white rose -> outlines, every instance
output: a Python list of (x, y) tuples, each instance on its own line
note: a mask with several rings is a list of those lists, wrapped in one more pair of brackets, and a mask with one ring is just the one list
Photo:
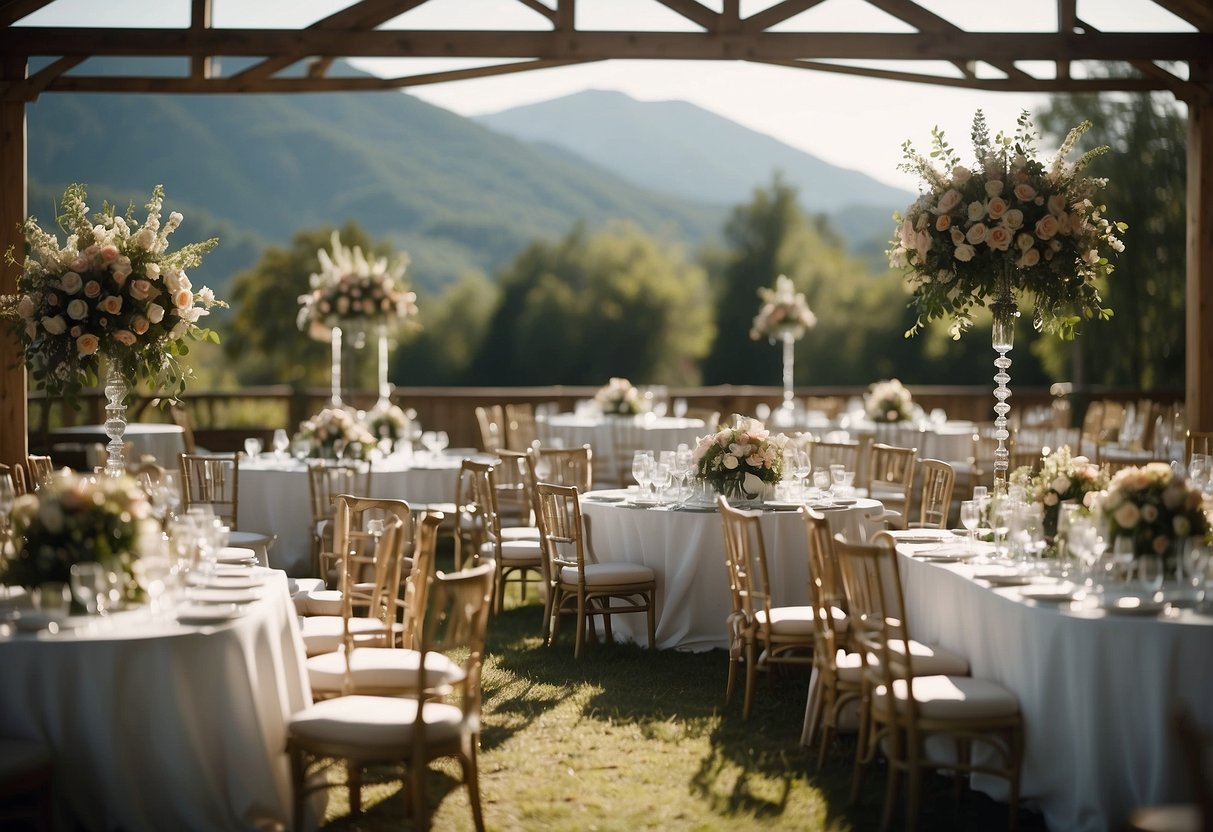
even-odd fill
[(1071, 481), (1066, 475), (1060, 475), (1051, 483), (1051, 488), (1059, 494), (1064, 494), (1068, 492), (1071, 486)]
[(146, 251), (151, 250), (156, 238), (155, 232), (151, 228), (143, 227), (134, 237), (134, 243), (140, 248)]
[(964, 243), (956, 247), (954, 257), (961, 262), (970, 262), (976, 254), (976, 249), (971, 245)]
[(165, 312), (164, 308), (158, 304), (152, 303), (147, 306), (147, 318), (152, 323), (160, 323), (163, 319)]
[(738, 459), (731, 454), (725, 454), (722, 461), (723, 467), (729, 470), (734, 470), (738, 467), (739, 463)]
[(985, 183), (985, 191), (988, 196), (993, 197), (999, 196), (1002, 192), (1005, 184), (999, 180), (990, 180)]
[(63, 275), (60, 281), (60, 287), (65, 293), (74, 295), (79, 292), (83, 285), (82, 277), (74, 271), (66, 271)]
[(144, 266), (144, 271), (147, 278), (155, 280), (161, 276), (161, 268), (159, 264), (152, 262), (154, 263), (149, 263)]
[(967, 208), (967, 217), (970, 222), (976, 222), (984, 217), (986, 209), (984, 203), (979, 201), (972, 201)]
[(23, 320), (30, 321), (34, 315), (34, 305), (32, 299), (27, 295), (23, 295), (18, 302), (17, 310), (18, 314)]
[(761, 478), (751, 473), (745, 473), (743, 480), (743, 489), (748, 495), (755, 496), (762, 492), (764, 484)]
[(62, 316), (57, 315), (52, 317), (45, 316), (41, 319), (41, 323), (44, 329), (49, 333), (53, 335), (59, 335), (64, 333), (67, 328), (66, 323)]
[(88, 306), (84, 300), (78, 298), (72, 300), (68, 305), (66, 311), (68, 316), (75, 321), (84, 320), (88, 314)]
[(198, 301), (207, 306), (211, 306), (215, 304), (216, 300), (214, 292), (208, 287), (203, 287), (198, 294)]

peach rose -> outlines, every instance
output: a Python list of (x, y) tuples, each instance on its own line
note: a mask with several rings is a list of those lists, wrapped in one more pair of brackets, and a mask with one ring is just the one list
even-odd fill
[(1024, 220), (1023, 212), (1020, 209), (1012, 208), (1007, 210), (1003, 220), (1004, 223), (1009, 229), (1014, 230), (1022, 227)]
[(84, 286), (84, 293), (86, 297), (93, 298), (98, 297), (101, 291), (101, 287), (99, 282), (95, 280), (89, 280)]
[[(948, 230), (951, 225), (951, 219), (949, 214), (942, 214), (937, 217), (935, 225), (936, 230), (942, 232)], [(384, 299), (385, 303), (390, 304), (390, 300)]]
[(1059, 215), (1063, 213), (1066, 207), (1065, 198), (1063, 194), (1056, 194), (1048, 198), (1047, 204), (1049, 212), (1055, 215)]
[(962, 194), (954, 188), (944, 192), (936, 206), (936, 210), (941, 213), (948, 213), (960, 204), (962, 198)]
[(1011, 231), (1000, 225), (989, 229), (986, 238), (987, 245), (992, 249), (1002, 251), (1008, 250), (1012, 238)]
[(1040, 254), (1038, 250), (1034, 248), (1030, 248), (1023, 252), (1021, 256), (1015, 261), (1016, 266), (1023, 268), (1031, 268), (1039, 264), (1040, 260)]
[(130, 286), (130, 294), (136, 300), (142, 301), (147, 299), (150, 295), (153, 289), (152, 285), (149, 281), (142, 279), (135, 279)]
[(1017, 185), (1014, 189), (1014, 194), (1017, 199), (1023, 202), (1031, 201), (1035, 198), (1037, 191), (1031, 186), (1025, 182)]
[(189, 308), (193, 302), (193, 294), (187, 289), (181, 289), (173, 294), (173, 303), (176, 308), (181, 309)]
[(120, 343), (127, 346), (133, 346), (136, 341), (136, 336), (131, 331), (124, 329), (114, 331), (113, 338)]
[(968, 262), (972, 260), (976, 254), (975, 248), (966, 243), (956, 246), (954, 255), (956, 259), (962, 262)]
[(112, 315), (120, 314), (122, 307), (122, 297), (110, 295), (101, 300), (99, 307), (104, 311)]
[(112, 244), (107, 244), (100, 247), (99, 252), (98, 251), (100, 258), (103, 263), (109, 263), (115, 261), (119, 255), (118, 247)]
[(95, 354), (98, 350), (99, 346), (99, 340), (95, 335), (89, 334), (83, 334), (76, 339), (76, 344), (79, 356), (81, 357)]
[(966, 233), (966, 239), (968, 243), (975, 246), (985, 241), (988, 231), (987, 226), (983, 223), (978, 222), (971, 226)]
[(1050, 240), (1058, 233), (1058, 223), (1057, 218), (1052, 215), (1046, 215), (1039, 220), (1035, 226), (1035, 232), (1037, 237), (1042, 240)]
[(959, 246), (965, 242), (964, 232), (959, 227), (953, 227), (950, 229), (951, 235), (951, 239), (954, 246)]
[(148, 331), (150, 324), (147, 318), (140, 316), (136, 316), (131, 323), (131, 327), (137, 335), (143, 335)]

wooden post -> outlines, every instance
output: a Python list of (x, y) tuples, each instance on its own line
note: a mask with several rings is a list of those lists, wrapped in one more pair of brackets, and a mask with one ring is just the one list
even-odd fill
[(1188, 428), (1195, 431), (1213, 431), (1213, 61), (1190, 63), (1190, 80), (1200, 87), (1201, 93), (1188, 99), (1187, 214), (1186, 413)]
[[(18, 227), (27, 215), (26, 113), (24, 100), (0, 99), (0, 257), (11, 248), (20, 261), (24, 249), (24, 240)], [(0, 331), (0, 462), (10, 464), (25, 463), (28, 448), (27, 433), (27, 385), (20, 341), (6, 328)], [(20, 81), (26, 78), (26, 57), (9, 55), (2, 58), (2, 81)], [(0, 261), (0, 294), (15, 293), (19, 270)]]

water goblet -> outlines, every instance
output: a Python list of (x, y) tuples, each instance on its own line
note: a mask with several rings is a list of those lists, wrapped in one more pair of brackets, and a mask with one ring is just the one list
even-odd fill
[(1118, 576), (1121, 580), (1126, 582), (1130, 579), (1134, 560), (1134, 544), (1132, 538), (1127, 535), (1116, 536), (1113, 546), (1112, 557), (1105, 562), (1105, 571), (1110, 580)]
[(812, 472), (813, 483), (819, 494), (820, 498), (828, 504), (832, 502), (832, 482), (830, 470), (818, 469)]
[(671, 483), (672, 477), (669, 464), (663, 462), (659, 462), (652, 468), (652, 483), (655, 494), (656, 500), (660, 503), (664, 501), (666, 495), (666, 491)]
[(652, 482), (654, 462), (651, 452), (638, 450), (634, 452), (632, 467), (633, 476), (639, 486), (642, 496), (648, 492), (649, 486)]
[(811, 457), (807, 449), (803, 448), (797, 448), (794, 457), (794, 465), (792, 473), (796, 483), (800, 500), (805, 498), (805, 481), (812, 471), (812, 464)]
[(441, 455), (449, 445), (449, 434), (445, 431), (440, 430), (434, 432), (434, 442), (433, 452), (435, 456)]
[(274, 431), (272, 442), (272, 446), (276, 457), (282, 458), (290, 448), (291, 442), (290, 438), (285, 429), (279, 428)]
[(962, 526), (969, 531), (968, 544), (968, 550), (971, 551), (975, 548), (975, 539), (976, 533), (980, 520), (980, 507), (976, 500), (967, 500), (961, 502), (960, 511), (960, 518)]
[(1010, 530), (1013, 513), (1011, 503), (1004, 498), (992, 502), (990, 512), (990, 522), (994, 536), (995, 556), (999, 558), (1005, 558), (1008, 553), (1008, 549), (1006, 545), (1008, 535)]
[(97, 593), (102, 567), (99, 563), (92, 561), (82, 561), (71, 565), (70, 570), (70, 588), (72, 595), (79, 604), (84, 607), (88, 615), (95, 615), (98, 611)]
[(244, 449), (247, 456), (251, 459), (257, 459), (262, 451), (262, 443), (261, 439), (254, 437), (249, 437), (244, 440)]
[(1145, 553), (1136, 558), (1136, 568), (1138, 583), (1145, 592), (1152, 596), (1161, 589), (1163, 582), (1163, 564), (1160, 556), (1152, 553)]
[(1194, 605), (1198, 608), (1202, 607), (1207, 597), (1207, 584), (1210, 566), (1213, 565), (1210, 549), (1197, 539), (1189, 539), (1184, 541), (1181, 553), (1182, 563), (1185, 579), (1192, 590)]

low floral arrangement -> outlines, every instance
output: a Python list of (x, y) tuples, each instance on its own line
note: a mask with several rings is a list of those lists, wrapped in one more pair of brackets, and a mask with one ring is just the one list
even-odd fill
[[(17, 295), (0, 298), (0, 312), (15, 323), (24, 348), (24, 362), (37, 382), (53, 395), (64, 395), (73, 401), (82, 387), (98, 384), (100, 357), (116, 363), (127, 381), (145, 381), (153, 390), (170, 389), (172, 399), (184, 391), (191, 371), (177, 359), (189, 352), (185, 339), (218, 342), (218, 334), (197, 324), (212, 306), (224, 306), (206, 286), (195, 292), (186, 271), (199, 265), (204, 254), (218, 244), (215, 238), (168, 252), (168, 238), (184, 219), (175, 211), (162, 226), (160, 217), (164, 196), (163, 186), (155, 186), (143, 224), (137, 223), (130, 208), (124, 217), (107, 204), (90, 219), (85, 185), (73, 184), (64, 192), (58, 224), (68, 235), (63, 245), (31, 216), (21, 225), (30, 252), (23, 260)], [(11, 250), (5, 254), (10, 265), (19, 263)]]
[(366, 414), (365, 423), (367, 429), (377, 441), (388, 440), (394, 444), (398, 440), (405, 438), (409, 420), (406, 414), (399, 406), (389, 404), (388, 408), (375, 407)]
[(417, 315), (416, 295), (405, 287), (403, 279), (409, 258), (403, 254), (390, 261), (386, 257), (368, 259), (359, 246), (348, 248), (341, 243), (339, 233), (334, 231), (331, 239), (332, 253), (324, 249), (319, 250), (320, 271), (310, 276), (310, 293), (301, 296), (297, 324), (314, 339), (328, 341), (334, 327), (359, 331), (376, 326), (393, 327)]
[(736, 416), (734, 425), (699, 439), (693, 454), (697, 477), (711, 484), (716, 491), (730, 498), (746, 499), (760, 495), (767, 484), (774, 485), (782, 479), (783, 450), (788, 440), (784, 434), (771, 435), (762, 423), (755, 419)]
[(1202, 507), (1202, 493), (1190, 486), (1184, 477), (1176, 475), (1168, 464), (1159, 462), (1136, 468), (1123, 469), (1114, 475), (1101, 502), (1101, 510), (1109, 523), (1109, 541), (1125, 534), (1133, 539), (1135, 555), (1150, 553), (1166, 556), (1170, 570), (1178, 553), (1176, 543), (1190, 537), (1209, 538), (1210, 522)]
[(760, 288), (758, 293), (763, 302), (758, 314), (754, 317), (750, 335), (753, 340), (759, 340), (763, 338), (774, 340), (788, 333), (795, 339), (803, 337), (806, 329), (813, 327), (816, 323), (816, 317), (807, 304), (804, 294), (796, 292), (792, 280), (784, 275), (778, 275), (774, 289)]
[(4, 563), (0, 583), (33, 587), (45, 582), (70, 582), (70, 568), (77, 562), (95, 561), (123, 577), (127, 597), (135, 597), (138, 591), (133, 569), (136, 559), (153, 552), (160, 542), (160, 526), (154, 519), (145, 493), (131, 476), (97, 478), (62, 471), (36, 492), (18, 497), (14, 502), (11, 516), (17, 549), (14, 555)]
[(865, 396), (865, 413), (872, 421), (891, 423), (912, 419), (913, 403), (911, 392), (897, 379), (889, 379), (873, 383)]
[(1040, 471), (1034, 474), (1029, 466), (1021, 467), (1010, 474), (1009, 484), (1023, 486), (1028, 501), (1040, 504), (1043, 508), (1043, 530), (1048, 539), (1056, 538), (1061, 503), (1071, 500), (1082, 505), (1088, 511), (1092, 509), (1100, 492), (1108, 486), (1108, 477), (1103, 470), (1083, 456), (1072, 456), (1069, 446), (1062, 446), (1043, 459)]
[(903, 217), (896, 216), (899, 227), (888, 253), (892, 266), (907, 269), (918, 319), (906, 336), (915, 334), (927, 321), (950, 316), (955, 339), (972, 325), (971, 310), (1001, 298), (1006, 291), (1031, 298), (1035, 328), (1070, 339), (1082, 318), (1110, 318), (1112, 311), (1104, 307), (1095, 281), (1113, 272), (1106, 253), (1124, 251), (1119, 236), (1127, 227), (1107, 218), (1098, 195), (1107, 181), (1082, 175), (1090, 160), (1110, 150), (1105, 146), (1088, 151), (1072, 164), (1066, 158), (1091, 124), (1086, 121), (1071, 130), (1054, 158), (1047, 164), (1037, 159), (1036, 133), (1027, 111), (1020, 116), (1015, 134), (990, 137), (982, 111), (976, 113), (971, 130), (976, 164), (966, 167), (937, 127), (933, 132), (933, 149), (928, 159), (906, 142), (901, 170), (922, 176), (924, 191)]
[(594, 398), (604, 414), (617, 415), (634, 415), (640, 413), (642, 406), (642, 399), (638, 389), (625, 378), (617, 377), (612, 377), (607, 384), (597, 391)]
[(300, 424), (297, 436), (308, 439), (311, 444), (310, 456), (319, 458), (368, 459), (377, 445), (377, 439), (349, 410), (338, 408), (326, 408)]

